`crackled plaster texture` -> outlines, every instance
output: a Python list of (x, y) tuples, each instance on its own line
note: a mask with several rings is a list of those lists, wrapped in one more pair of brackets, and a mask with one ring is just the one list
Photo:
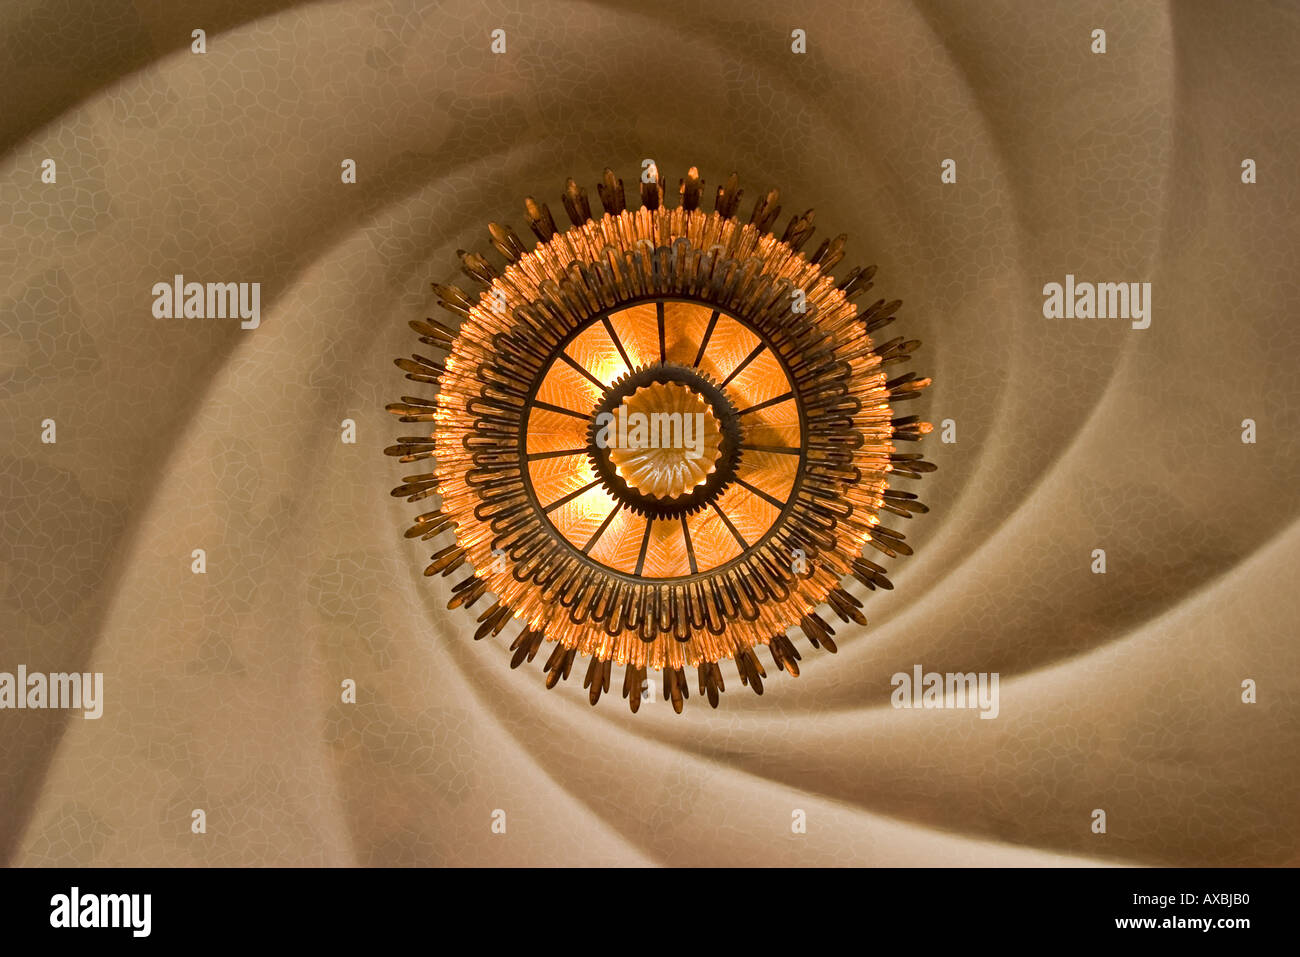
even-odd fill
[[(0, 13), (0, 670), (102, 671), (107, 691), (101, 720), (61, 711), (0, 711), (0, 860), (16, 865), (513, 864), (1296, 864), (1300, 832), (1297, 613), (1300, 394), (1297, 295), (1300, 15), (1286, 3), (903, 3), (321, 2), (80, 3), (26, 0)], [(472, 642), (473, 617), (445, 610), (450, 582), (420, 577), (430, 549), (400, 537), (413, 509), (388, 495), (404, 468), (380, 453), (400, 431), (382, 405), (413, 390), (391, 363), (414, 345), (406, 323), (434, 308), (430, 283), (457, 280), (455, 249), (486, 249), (487, 220), (523, 225), (522, 196), (557, 202), (566, 175), (593, 187), (607, 164), (631, 182), (648, 156), (675, 182), (693, 164), (711, 187), (737, 169), (749, 197), (780, 185), (787, 213), (816, 208), (821, 235), (851, 234), (847, 266), (877, 262), (879, 295), (904, 299), (899, 330), (925, 341), (916, 363), (936, 384), (910, 411), (955, 422), (957, 442), (922, 444), (940, 469), (917, 488), (933, 509), (904, 528), (917, 554), (890, 566), (897, 590), (866, 597), (869, 626), (845, 631), (835, 658), (807, 648), (802, 678), (773, 678), (762, 699), (734, 686), (715, 713), (694, 699), (680, 718), (658, 700), (633, 717), (616, 697), (592, 710), (576, 680), (547, 693), (535, 667), (510, 671), (504, 641)], [(1043, 318), (1042, 286), (1070, 272), (1081, 280), (1152, 282), (1152, 324)], [(262, 323), (153, 318), (151, 287), (178, 272), (193, 280), (261, 282)], [(1001, 675), (1000, 715), (892, 709), (890, 675), (923, 668)], [(791, 53), (791, 29), (807, 30), (808, 53)], [(207, 54), (190, 53), (192, 29), (207, 30)], [(1240, 182), (1243, 158), (1258, 162), (1258, 184)], [(958, 183), (939, 182), (943, 159), (957, 160)], [(1107, 54), (1090, 52), (1092, 29), (1107, 30)], [(344, 158), (357, 161), (358, 183), (339, 181)], [(1241, 703), (1242, 680), (1258, 682), (1258, 703)], [(193, 549), (207, 551), (207, 574), (191, 574)], [(1241, 442), (1242, 419), (1257, 421), (1258, 442)], [(44, 158), (56, 159), (57, 183), (40, 182)], [(507, 53), (489, 51), (494, 28), (506, 30)], [(206, 810), (207, 833), (191, 833), (193, 809)], [(791, 833), (793, 810), (807, 812), (807, 834)], [(57, 443), (40, 442), (45, 418), (57, 421)], [(346, 418), (357, 423), (356, 445), (339, 441)], [(345, 678), (357, 682), (357, 703), (339, 700)], [(1107, 550), (1107, 574), (1090, 570), (1096, 548)], [(506, 811), (507, 833), (491, 833), (493, 810)]]

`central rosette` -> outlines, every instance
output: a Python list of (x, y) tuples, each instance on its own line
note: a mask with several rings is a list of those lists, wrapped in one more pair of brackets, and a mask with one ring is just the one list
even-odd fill
[(742, 453), (742, 432), (736, 410), (724, 391), (708, 373), (682, 364), (660, 362), (634, 369), (611, 383), (594, 407), (587, 434), (587, 456), (596, 477), (611, 497), (631, 512), (651, 518), (676, 518), (709, 507), (734, 481)]
[(684, 384), (676, 382), (653, 382), (625, 397), (597, 437), (597, 445), (605, 444), (616, 472), (631, 489), (659, 499), (673, 499), (684, 495), (705, 482), (717, 469), (723, 443), (722, 427), (706, 400)]

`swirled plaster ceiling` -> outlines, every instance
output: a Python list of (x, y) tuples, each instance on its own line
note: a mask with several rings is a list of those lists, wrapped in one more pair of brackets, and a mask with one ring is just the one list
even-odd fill
[[(1297, 332), (1297, 11), (1284, 5), (1150, 4), (744, 3), (246, 3), (82, 5), (35, 0), (4, 6), (0, 178), (0, 665), (105, 673), (104, 717), (35, 710), (0, 714), (0, 858), (10, 864), (805, 864), (1296, 863), (1300, 737), (1295, 569), (1300, 562)], [(851, 236), (854, 261), (878, 263), (936, 382), (916, 411), (957, 424), (955, 444), (927, 440), (929, 517), (908, 527), (917, 552), (864, 607), (871, 624), (844, 636), (837, 661), (718, 709), (590, 709), (577, 682), (546, 693), (473, 630), (419, 574), (422, 547), (399, 539), (410, 510), (386, 495), (392, 357), (407, 351), (407, 321), (431, 309), (430, 283), (455, 280), (454, 250), (483, 246), (482, 228), (571, 174), (591, 188), (607, 162), (633, 169), (647, 156), (675, 178), (689, 166), (783, 189), (789, 209), (815, 207)], [(153, 318), (148, 289), (171, 276), (262, 282), (262, 325)], [(1042, 286), (1065, 276), (1153, 283), (1152, 325), (1042, 318)], [(891, 674), (925, 669), (1001, 674), (1000, 716), (892, 709)], [(205, 840), (190, 835), (191, 809), (208, 812)], [(1258, 184), (1240, 182), (1242, 157), (1258, 161)], [(1088, 51), (1093, 28), (1108, 30), (1108, 53)], [(807, 30), (808, 54), (790, 53), (793, 27)], [(957, 159), (958, 183), (940, 183), (941, 160)], [(358, 183), (340, 183), (341, 159), (356, 159)], [(1108, 834), (1091, 833), (1092, 809), (1107, 809)], [(508, 811), (508, 834), (490, 833), (492, 810)], [(45, 157), (58, 158), (57, 183), (39, 182)], [(1259, 682), (1258, 704), (1240, 703), (1245, 678)], [(207, 54), (189, 52), (195, 27), (207, 29)], [(507, 53), (490, 54), (493, 28), (507, 30)], [(43, 419), (57, 420), (57, 444), (39, 442)], [(339, 442), (342, 419), (355, 420), (357, 444)], [(356, 705), (339, 701), (344, 678), (358, 683)], [(207, 574), (190, 573), (194, 548), (207, 551)], [(1257, 420), (1258, 442), (1241, 442), (1242, 419)], [(790, 833), (794, 808), (807, 812), (807, 834)], [(1089, 570), (1095, 548), (1107, 550), (1107, 574)]]

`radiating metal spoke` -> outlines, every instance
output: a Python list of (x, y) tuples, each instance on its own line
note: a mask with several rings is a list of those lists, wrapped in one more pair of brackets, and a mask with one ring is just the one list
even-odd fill
[(719, 310), (714, 310), (712, 313), (700, 343), (697, 354), (692, 366), (698, 368), (703, 358), (708, 344), (716, 325), (720, 315)]
[(595, 385), (603, 392), (607, 390), (609, 386), (602, 382), (583, 366), (577, 362), (566, 352), (560, 352), (561, 359)]
[(638, 577), (642, 575), (647, 554), (653, 523), (652, 519), (647, 519), (644, 536), (641, 543), (640, 550), (634, 574)]
[(698, 574), (699, 570), (697, 564), (697, 560), (689, 530), (686, 516), (682, 514), (681, 519), (682, 528), (691, 574)]
[(531, 462), (545, 459), (562, 457), (570, 455), (581, 454), (585, 454), (587, 450), (584, 448), (568, 449), (553, 451), (528, 453), (526, 456), (526, 461)]
[(599, 484), (599, 478), (567, 494), (544, 508), (544, 512), (548, 513), (564, 505)]
[(741, 546), (742, 550), (747, 550), (749, 545), (723, 510), (718, 506), (716, 502), (711, 502), (710, 505), (726, 526), (736, 540)]
[(665, 308), (664, 302), (660, 301), (656, 303), (659, 346), (661, 362), (667, 362), (666, 349)]
[(785, 504), (773, 496), (742, 479), (738, 477), (735, 480), (739, 485), (762, 499), (779, 510), (784, 508)]
[(798, 448), (771, 446), (747, 444), (742, 444), (740, 447), (744, 450), (767, 453), (799, 455), (801, 450)]
[(759, 343), (745, 358), (727, 377), (721, 384), (724, 388), (727, 385), (738, 375), (760, 354), (767, 348), (765, 343)]
[(615, 517), (622, 508), (622, 503), (618, 503), (614, 507), (602, 522), (582, 549), (583, 554), (587, 554), (592, 549), (611, 523)]
[(590, 420), (591, 417), (590, 413), (585, 413), (544, 402), (535, 400), (533, 406), (536, 408), (560, 414), (565, 414), (586, 421)]
[(603, 317), (602, 322), (605, 329), (615, 348), (628, 370), (632, 370), (634, 367), (623, 344), (614, 327), (611, 321), (608, 317)]
[(737, 416), (741, 416), (773, 406), (790, 399), (794, 397), (792, 392), (788, 392), (774, 397), (749, 407), (739, 412)]

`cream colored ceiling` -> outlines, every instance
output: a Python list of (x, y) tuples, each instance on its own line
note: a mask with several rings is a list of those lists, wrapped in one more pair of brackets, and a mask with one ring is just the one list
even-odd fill
[[(0, 858), (12, 864), (824, 864), (1297, 863), (1300, 688), (1296, 639), (1300, 431), (1297, 172), (1300, 19), (1290, 4), (1152, 3), (311, 3), (79, 4), (32, 1), (0, 9), (0, 136), (0, 667), (104, 672), (105, 717), (95, 722), (57, 712), (0, 712)], [(505, 641), (472, 642), (473, 616), (444, 610), (450, 582), (420, 577), (430, 549), (401, 538), (412, 509), (387, 494), (404, 472), (380, 451), (401, 431), (382, 406), (413, 390), (391, 363), (416, 345), (405, 323), (434, 308), (429, 283), (456, 280), (455, 249), (486, 249), (489, 219), (524, 227), (522, 196), (557, 202), (568, 174), (591, 190), (607, 164), (630, 182), (648, 157), (673, 181), (696, 164), (711, 188), (737, 169), (751, 201), (776, 184), (788, 215), (814, 206), (821, 236), (850, 233), (848, 265), (878, 263), (877, 294), (905, 300), (896, 329), (925, 340), (915, 365), (936, 383), (909, 411), (957, 422), (957, 444), (922, 443), (941, 469), (914, 488), (933, 509), (905, 528), (918, 554), (890, 565), (897, 590), (868, 597), (869, 627), (844, 632), (837, 657), (807, 648), (799, 680), (773, 676), (762, 699), (731, 683), (719, 710), (650, 703), (634, 717), (616, 697), (590, 709), (578, 680), (546, 693), (536, 665), (510, 672)], [(152, 318), (150, 287), (178, 272), (191, 279), (262, 282), (262, 324)], [(889, 676), (919, 663), (929, 670), (999, 672), (1002, 713), (894, 711)], [(1151, 281), (1153, 323), (1043, 319), (1041, 287), (1070, 273), (1092, 281)], [(188, 52), (193, 28), (208, 29), (207, 55)], [(942, 159), (958, 160), (958, 184), (940, 184)], [(190, 574), (192, 549), (207, 549), (207, 576)], [(338, 702), (343, 678), (359, 683), (357, 705)], [(207, 810), (208, 834), (190, 834), (191, 809)], [(1088, 52), (1094, 27), (1107, 29), (1107, 55)], [(1239, 182), (1243, 157), (1258, 161), (1258, 184)], [(487, 34), (507, 30), (507, 54), (491, 55)], [(808, 54), (788, 51), (794, 27), (808, 31)], [(339, 183), (342, 159), (357, 160), (358, 184)], [(57, 159), (58, 184), (39, 182), (44, 157)], [(42, 419), (57, 420), (57, 445), (40, 444)], [(1244, 678), (1259, 682), (1258, 704), (1239, 702)], [(1107, 550), (1108, 574), (1090, 573), (1092, 549)], [(1108, 834), (1090, 833), (1092, 809), (1107, 810)], [(790, 834), (794, 808), (808, 812), (808, 834)], [(357, 422), (358, 444), (339, 442), (342, 419)], [(1258, 421), (1258, 444), (1239, 441), (1246, 417)], [(507, 811), (507, 834), (489, 832), (496, 808)]]

